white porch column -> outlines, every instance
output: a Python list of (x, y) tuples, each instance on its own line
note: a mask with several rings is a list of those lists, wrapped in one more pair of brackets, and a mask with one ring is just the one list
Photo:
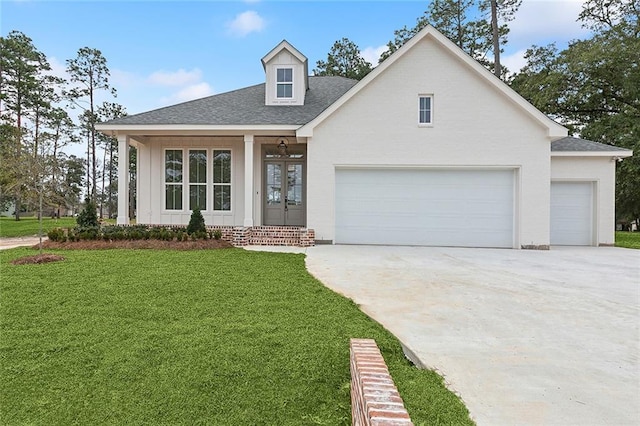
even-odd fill
[(117, 224), (129, 224), (129, 143), (129, 137), (126, 135), (118, 135), (118, 209)]
[(254, 167), (253, 165), (254, 151), (254, 137), (251, 133), (247, 135), (244, 135), (244, 140), (245, 144), (244, 149), (244, 157), (245, 161), (244, 166), (244, 220), (243, 224), (245, 227), (249, 227), (253, 226), (253, 183), (254, 175), (253, 171)]

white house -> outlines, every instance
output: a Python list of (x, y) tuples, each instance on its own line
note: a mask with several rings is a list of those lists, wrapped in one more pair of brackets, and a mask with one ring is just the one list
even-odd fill
[[(565, 128), (544, 115), (432, 27), (425, 28), (360, 82), (344, 78), (308, 76), (308, 59), (288, 42), (283, 41), (262, 59), (266, 77), (265, 83), (99, 124), (100, 131), (118, 136), (120, 153), (132, 145), (138, 148), (137, 222), (148, 224), (187, 224), (193, 207), (201, 207), (207, 225), (218, 226), (239, 243), (276, 243), (296, 233), (317, 242), (344, 244), (381, 244), (548, 249), (549, 245), (610, 245), (614, 243), (614, 196), (616, 160), (633, 155), (629, 150), (569, 137)], [(128, 224), (127, 185), (120, 185), (118, 223)], [(128, 168), (126, 156), (120, 155), (119, 182), (127, 182)]]

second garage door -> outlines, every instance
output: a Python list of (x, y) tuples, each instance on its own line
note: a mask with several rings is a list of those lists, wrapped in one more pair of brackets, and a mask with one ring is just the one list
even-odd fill
[(551, 182), (550, 222), (550, 241), (552, 245), (565, 245), (588, 246), (593, 244), (593, 190), (594, 184), (590, 182)]
[(510, 248), (514, 246), (514, 170), (424, 169), (336, 169), (336, 243), (478, 247), (501, 247)]

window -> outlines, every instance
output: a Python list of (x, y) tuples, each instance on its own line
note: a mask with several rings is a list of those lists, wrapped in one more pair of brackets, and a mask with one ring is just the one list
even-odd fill
[(419, 96), (419, 124), (432, 124), (432, 96)]
[(214, 202), (213, 211), (231, 211), (231, 150), (213, 150), (213, 192)]
[(276, 72), (277, 72), (277, 79), (276, 83), (277, 92), (276, 94), (277, 98), (293, 98), (293, 68), (278, 68)]
[(182, 150), (165, 150), (165, 210), (182, 210), (183, 188), (183, 154)]
[(207, 204), (206, 200), (207, 188), (207, 150), (189, 150), (189, 207), (192, 211), (197, 208), (201, 210), (206, 210)]

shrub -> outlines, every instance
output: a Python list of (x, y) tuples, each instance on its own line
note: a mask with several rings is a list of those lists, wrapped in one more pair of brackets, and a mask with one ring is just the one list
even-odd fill
[(222, 231), (219, 229), (215, 229), (217, 230), (214, 230), (212, 235), (215, 240), (220, 240), (222, 237)]
[(83, 210), (78, 214), (77, 220), (76, 220), (79, 228), (97, 228), (99, 225), (96, 209), (97, 210), (96, 204), (88, 197), (85, 201), (85, 206)]
[(99, 227), (78, 227), (78, 231), (77, 238), (81, 240), (95, 240), (99, 238), (100, 234), (100, 232)]
[(195, 208), (192, 213), (189, 223), (186, 230), (189, 235), (203, 232), (206, 233), (206, 228), (205, 221), (199, 208)]
[(52, 241), (56, 242), (61, 241), (64, 237), (64, 230), (61, 228), (53, 228), (47, 233), (47, 237)]

